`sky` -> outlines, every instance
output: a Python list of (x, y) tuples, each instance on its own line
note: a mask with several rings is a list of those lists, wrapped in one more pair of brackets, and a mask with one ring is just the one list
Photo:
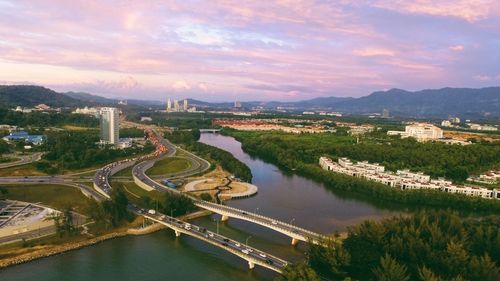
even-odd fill
[(468, 87), (475, 88), (500, 85), (500, 0), (342, 0), (334, 1), (312, 0), (244, 1), (214, 0), (150, 0), (134, 1), (112, 0), (0, 0), (0, 84), (31, 84), (42, 85), (58, 91), (86, 92), (111, 97), (162, 100), (187, 97), (209, 101), (258, 100), (292, 101), (324, 96), (365, 96), (374, 91), (396, 88), (411, 90), (447, 87)]

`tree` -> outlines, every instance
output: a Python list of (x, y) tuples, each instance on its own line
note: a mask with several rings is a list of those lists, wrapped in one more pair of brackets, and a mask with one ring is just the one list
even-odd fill
[(288, 265), (284, 268), (281, 276), (277, 278), (276, 277), (276, 281), (320, 281), (320, 279), (314, 270), (306, 264), (302, 263), (298, 263), (300, 264), (292, 265)]
[(386, 255), (380, 259), (380, 266), (374, 269), (373, 268), (373, 273), (377, 281), (409, 281), (410, 278), (407, 272), (407, 267), (400, 264), (388, 254), (386, 252)]
[(419, 268), (419, 276), (422, 281), (442, 281), (442, 279), (435, 275), (431, 270), (424, 266), (425, 267)]
[(309, 250), (309, 265), (317, 272), (323, 275), (329, 276), (333, 276), (337, 278), (342, 278), (347, 276), (347, 269), (350, 263), (350, 255), (344, 248), (341, 244), (336, 242), (332, 239), (327, 239), (329, 240), (322, 241), (317, 245), (311, 243)]
[(9, 190), (3, 187), (0, 187), (0, 200), (2, 199), (6, 199), (8, 193), (10, 193), (7, 191)]

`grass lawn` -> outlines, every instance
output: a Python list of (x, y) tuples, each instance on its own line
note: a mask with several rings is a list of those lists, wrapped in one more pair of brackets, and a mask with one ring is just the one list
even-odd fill
[(90, 199), (84, 196), (77, 188), (68, 186), (56, 185), (26, 185), (20, 184), (18, 185), (1, 185), (8, 190), (8, 192), (5, 197), (9, 199), (35, 203), (41, 203), (55, 209), (62, 210), (68, 206), (72, 206), (75, 212), (86, 214), (88, 211)]
[(115, 188), (123, 188), (129, 200), (135, 203), (141, 202), (140, 199), (142, 197), (149, 197), (154, 200), (159, 200), (157, 201), (163, 202), (165, 199), (165, 193), (162, 193), (154, 190), (149, 192), (136, 185), (135, 183), (131, 182), (110, 182), (114, 189)]
[(33, 164), (27, 164), (25, 165), (19, 166), (1, 169), (0, 170), (0, 177), (13, 176), (33, 176), (46, 175), (46, 174), (36, 169)]
[(126, 168), (115, 174), (112, 176), (119, 176), (117, 177), (123, 176), (132, 177), (132, 172), (133, 166)]
[(152, 168), (147, 171), (147, 175), (153, 176), (179, 172), (188, 169), (191, 165), (191, 164), (188, 159), (178, 158), (173, 157), (171, 158), (167, 158), (157, 162)]

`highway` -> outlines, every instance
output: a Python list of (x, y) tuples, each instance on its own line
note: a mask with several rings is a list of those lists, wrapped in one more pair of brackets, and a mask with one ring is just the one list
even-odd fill
[(10, 184), (14, 185), (31, 184), (56, 184), (66, 186), (75, 187), (79, 189), (85, 196), (90, 197), (98, 201), (102, 201), (103, 196), (94, 189), (84, 184), (78, 183), (72, 179), (59, 176), (32, 176), (28, 177), (0, 177), (0, 184)]
[(130, 204), (129, 209), (137, 215), (141, 215), (153, 221), (163, 224), (172, 229), (176, 232), (176, 236), (178, 236), (182, 233), (195, 237), (234, 254), (248, 261), (250, 268), (253, 268), (255, 264), (257, 264), (275, 271), (281, 273), (282, 269), (288, 264), (288, 262), (279, 258), (231, 239), (198, 226), (174, 218), (155, 211), (154, 214), (148, 212), (149, 210)]
[[(239, 242), (209, 231), (200, 227), (157, 212), (149, 213), (147, 209), (144, 209), (130, 203), (129, 209), (136, 214), (165, 225), (175, 231), (177, 236), (184, 233), (209, 243), (223, 249), (248, 261), (249, 268), (253, 268), (256, 264), (270, 269), (280, 273), (288, 262), (251, 247), (244, 246)], [(150, 164), (149, 168), (157, 161), (165, 157), (169, 157), (175, 154), (177, 148), (169, 142), (163, 139), (153, 139), (150, 134), (150, 138), (157, 147), (157, 150), (151, 154), (137, 158), (119, 161), (107, 165), (96, 172), (93, 180), (95, 189), (104, 197), (109, 198), (112, 191), (112, 187), (109, 183), (109, 179), (113, 174), (138, 162), (143, 161), (133, 167), (133, 174), (144, 178), (145, 180), (150, 178), (144, 174), (145, 168)], [(198, 157), (191, 154), (200, 161), (200, 167), (205, 170), (209, 168), (210, 164), (206, 161)], [(158, 190), (165, 191), (165, 187), (158, 186)], [(151, 180), (152, 185), (157, 183)]]
[[(185, 194), (183, 195), (190, 197), (196, 206), (222, 215), (224, 220), (231, 217), (255, 223), (287, 235), (292, 238), (292, 245), (298, 244), (298, 241), (311, 242), (315, 244), (321, 243), (327, 237), (317, 233), (275, 219), (250, 212), (234, 208), (224, 205), (204, 201), (190, 195)], [(146, 171), (153, 166), (155, 162), (175, 154), (176, 148), (174, 145), (160, 137), (158, 137), (160, 143), (164, 144), (167, 148), (168, 153), (160, 158), (152, 158), (140, 163), (133, 168), (133, 177), (136, 184), (147, 190), (155, 190), (165, 192), (171, 192), (180, 194), (181, 192), (175, 189), (170, 188), (154, 180), (146, 174)], [(208, 165), (210, 164), (204, 160)]]
[[(38, 152), (37, 152), (27, 155), (12, 155), (14, 157), (20, 157), (21, 159), (16, 161), (3, 163), (0, 163), (0, 169), (5, 168), (13, 167), (28, 164), (37, 161), (41, 160), (42, 153)], [(10, 156), (11, 155), (6, 155), (6, 156)]]

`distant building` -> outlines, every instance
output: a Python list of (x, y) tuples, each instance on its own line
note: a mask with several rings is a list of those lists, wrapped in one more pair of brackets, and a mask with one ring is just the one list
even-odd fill
[(92, 107), (90, 108), (86, 106), (83, 108), (78, 108), (76, 109), (71, 113), (75, 114), (79, 114), (92, 115), (99, 118), (100, 110), (101, 109), (97, 108)]
[(447, 120), (443, 120), (441, 123), (441, 126), (446, 127), (451, 127), (452, 125), (451, 121)]
[(423, 123), (415, 123), (406, 126), (404, 131), (388, 131), (387, 134), (390, 135), (399, 135), (403, 138), (413, 137), (418, 141), (422, 141), (435, 140), (443, 138), (443, 130), (431, 124)]
[(469, 125), (470, 129), (474, 130), (485, 131), (496, 131), (499, 129), (495, 127), (490, 125), (483, 125), (471, 123)]
[(172, 109), (172, 102), (170, 98), (168, 98), (167, 103), (167, 112), (170, 112)]
[(118, 145), (119, 141), (119, 111), (117, 108), (107, 107), (103, 107), (100, 111), (100, 130), (101, 142), (108, 144)]
[(151, 122), (152, 120), (152, 118), (150, 117), (141, 117), (141, 122)]
[(186, 99), (184, 99), (183, 104), (183, 110), (186, 111), (188, 110), (188, 100)]
[(179, 112), (180, 110), (180, 106), (178, 100), (174, 100), (174, 110), (175, 112)]
[(241, 108), (242, 106), (240, 101), (235, 101), (234, 103), (234, 107), (237, 108)]
[(387, 109), (383, 109), (382, 116), (382, 118), (389, 118), (389, 110)]
[(4, 137), (3, 140), (7, 141), (7, 142), (23, 140), (29, 143), (33, 143), (34, 145), (38, 145), (42, 144), (45, 139), (45, 136), (41, 135), (29, 135), (27, 132), (23, 131), (14, 131), (16, 132), (11, 132), (9, 135)]

